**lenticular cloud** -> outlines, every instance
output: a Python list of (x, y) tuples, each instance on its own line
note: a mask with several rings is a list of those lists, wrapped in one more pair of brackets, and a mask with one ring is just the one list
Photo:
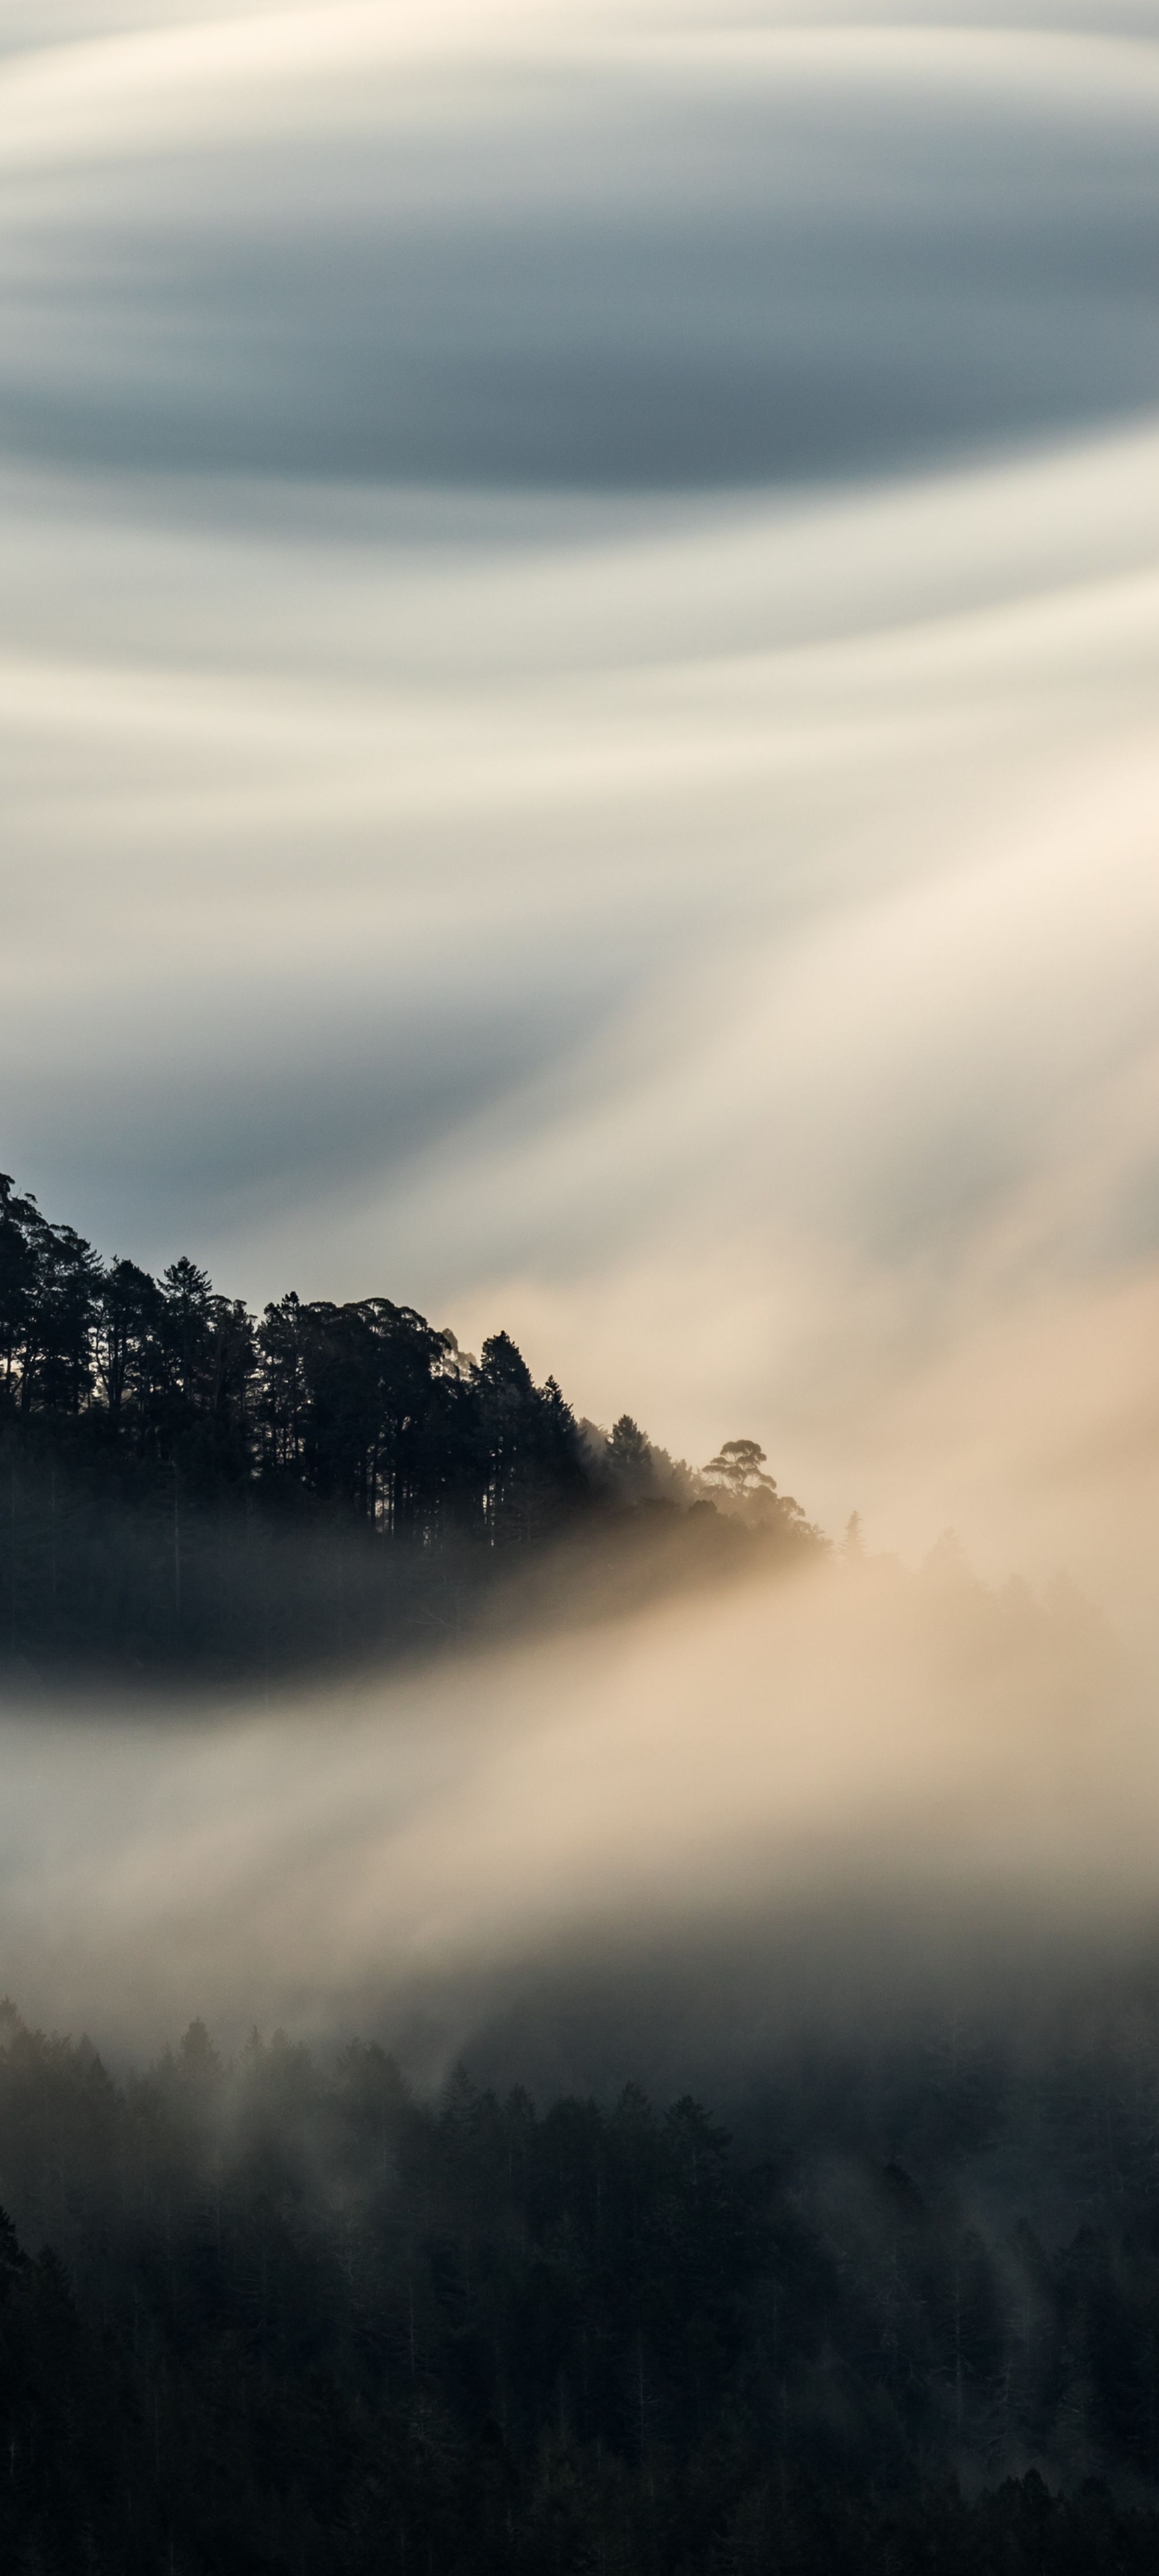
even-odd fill
[(784, 1480), (834, 1524), (856, 1503), (906, 1546), (954, 1519), (989, 1565), (1076, 1558), (1112, 1594), (1137, 1601), (1153, 1467), (1136, 1425), (1152, 1401), (1157, 562), (1154, 291), (1159, 74), (1141, 10), (994, 12), (754, 9), (725, 24), (685, 8), (208, 11), (142, 4), (10, 18), (0, 67), (11, 216), (0, 272), (0, 491), (10, 560), (0, 701), (10, 830), (1, 1041), (6, 1165), (113, 1249), (156, 1263), (194, 1242), (227, 1290), (405, 1296), (476, 1344), (499, 1316), (597, 1419), (626, 1401), (670, 1447), (703, 1457), (731, 1427), (758, 1430)]

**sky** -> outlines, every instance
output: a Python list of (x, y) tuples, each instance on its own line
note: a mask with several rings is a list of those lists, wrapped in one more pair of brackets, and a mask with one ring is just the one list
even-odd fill
[(919, 1552), (951, 1522), (987, 1571), (1071, 1569), (1138, 1619), (1151, 1581), (1159, 1303), (1159, 732), (1159, 9), (1154, 0), (810, 3), (331, 0), (326, 8), (7, 0), (0, 37), (0, 155), (8, 214), (0, 260), (0, 708), (5, 816), (0, 957), (0, 1164), (100, 1246), (157, 1266), (188, 1249), (234, 1294), (394, 1295), (477, 1346), (499, 1324), (597, 1420), (629, 1410), (670, 1449), (703, 1460), (729, 1435), (758, 1436), (780, 1478), (832, 1529), (856, 1506), (878, 1544)]
[[(745, 2046), (780, 1995), (901, 1990), (911, 1969), (986, 1950), (996, 1991), (1045, 1943), (1138, 1936), (1153, 1920), (1156, 1459), (1159, 1455), (1159, 0), (616, 0), (330, 0), (325, 8), (129, 0), (8, 0), (0, 24), (0, 758), (0, 1164), (100, 1247), (158, 1267), (189, 1250), (231, 1294), (393, 1295), (478, 1345), (499, 1324), (598, 1421), (627, 1410), (694, 1462), (743, 1434), (829, 1530), (859, 1509), (871, 1553), (783, 1593), (750, 1590), (273, 1708), (0, 1712), (0, 1950), (25, 2009), (127, 2043), (209, 2016), (397, 2028), (428, 2072), (533, 1986), (565, 2081), (559, 1980), (633, 1958), (654, 2004), (621, 2072)], [(995, 1584), (1018, 1568), (1047, 1605), (899, 1572), (951, 1525)]]

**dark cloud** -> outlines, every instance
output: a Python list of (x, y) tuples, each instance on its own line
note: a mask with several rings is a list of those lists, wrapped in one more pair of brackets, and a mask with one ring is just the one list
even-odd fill
[(725, 100), (707, 83), (700, 100), (590, 98), (561, 122), (559, 189), (544, 180), (555, 105), (531, 140), (520, 124), (471, 152), (459, 140), (357, 148), (335, 167), (331, 146), (224, 162), (207, 192), (207, 164), (147, 167), (104, 187), (83, 221), (28, 218), (22, 270), (8, 286), (0, 377), (0, 434), (12, 448), (76, 462), (522, 487), (654, 488), (856, 477), (1138, 410), (1159, 397), (1159, 165), (1149, 116), (1043, 112), (1016, 99), (958, 103), (939, 90), (860, 99), (848, 86)]

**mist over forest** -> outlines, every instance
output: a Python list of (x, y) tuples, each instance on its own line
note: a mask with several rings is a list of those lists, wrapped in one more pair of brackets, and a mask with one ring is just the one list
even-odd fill
[[(406, 1305), (279, 1298), (255, 1318), (184, 1255), (159, 1276), (94, 1249), (9, 1180), (0, 1189), (7, 1872), (0, 1935), (15, 1998), (0, 2013), (0, 2385), (9, 2463), (0, 2527), (17, 2566), (214, 2570), (708, 2571), (1144, 2569), (1159, 2543), (1159, 1964), (1148, 1901), (1155, 1796), (1139, 1764), (1131, 1672), (1108, 1624), (1072, 1582), (983, 1584), (949, 1533), (915, 1570), (868, 1547), (856, 1516), (833, 1547), (739, 1436), (698, 1472), (653, 1446), (628, 1415), (599, 1431), (498, 1332), (475, 1359)], [(19, 2007), (41, 1990), (55, 2017), (46, 2028)]]
[(757, 1441), (734, 1437), (698, 1472), (654, 1446), (626, 1412), (609, 1432), (576, 1417), (552, 1376), (539, 1388), (511, 1337), (496, 1331), (476, 1359), (412, 1308), (377, 1295), (342, 1305), (285, 1294), (256, 1318), (184, 1254), (157, 1279), (125, 1257), (105, 1263), (71, 1226), (44, 1218), (34, 1197), (0, 1174), (0, 1476), (4, 1486), (1, 1656), (13, 1670), (69, 1672), (261, 1681), (324, 1664), (447, 1646), (502, 1606), (604, 1609), (644, 1598), (650, 1589), (775, 1563), (787, 1568), (818, 1556), (825, 1543), (794, 1498), (780, 1494)]
[(23, 2576), (1149, 2576), (1159, 2564), (1159, 1024), (1159, 16), (1152, 0), (9, 0), (0, 21), (0, 1639), (0, 2572)]
[(633, 2085), (608, 2102), (481, 2090), (460, 2071), (432, 2102), (415, 2098), (382, 2048), (353, 2042), (320, 2062), (281, 2034), (251, 2040), (227, 2066), (200, 2020), (153, 2066), (115, 2084), (90, 2045), (47, 2041), (6, 2007), (0, 2076), (4, 2190), (19, 2223), (0, 2237), (0, 2379), (9, 2451), (0, 2527), (28, 2564), (220, 2567), (548, 2569), (1040, 2571), (1153, 2566), (1157, 2533), (1155, 1978), (1020, 2058), (975, 2026), (930, 2029), (907, 2047), (807, 2056), (769, 2072), (737, 2143), (691, 2098), (657, 2108)]

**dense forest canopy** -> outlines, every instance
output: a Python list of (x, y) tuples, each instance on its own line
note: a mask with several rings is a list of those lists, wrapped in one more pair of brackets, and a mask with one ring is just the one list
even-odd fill
[[(747, 2069), (726, 2129), (697, 2099), (656, 2108), (640, 2088), (539, 2102), (456, 2073), (433, 2099), (415, 2092), (376, 2042), (308, 2049), (280, 2032), (223, 2056), (200, 2021), (150, 2070), (114, 2076), (90, 2042), (46, 2035), (0, 2005), (0, 2562), (17, 2576), (1091, 2576), (1149, 2576), (1159, 2553), (1159, 2010), (1150, 1987), (1032, 2058), (977, 2028), (939, 2027), (907, 2042), (808, 2047)], [(554, 1379), (540, 1387), (503, 1331), (474, 1358), (414, 1309), (377, 1296), (343, 1305), (285, 1295), (255, 1317), (184, 1256), (158, 1277), (92, 1247), (0, 1180), (0, 1652), (14, 1673), (71, 1659), (83, 1673), (261, 1674), (462, 1636), (505, 1587), (524, 1617), (538, 1575), (607, 1609), (647, 1588), (819, 1559), (826, 1543), (771, 1477), (759, 1442), (735, 1436), (698, 1473), (664, 1455), (626, 1413), (606, 1432), (576, 1417)], [(951, 1546), (902, 1583), (965, 1667), (1014, 1664), (1033, 1638), (1074, 1671), (1087, 1651), (1080, 1604), (975, 1586)], [(855, 1589), (866, 1573), (854, 1522), (832, 1579)]]
[(1025, 2059), (972, 2026), (937, 2025), (892, 2048), (810, 2051), (769, 2071), (737, 2142), (692, 2098), (656, 2110), (635, 2085), (610, 2102), (482, 2091), (459, 2071), (434, 2101), (416, 2098), (378, 2045), (349, 2044), (324, 2061), (279, 2033), (224, 2062), (201, 2022), (149, 2072), (116, 2083), (90, 2044), (46, 2038), (5, 2006), (0, 2028), (0, 2441), (0, 2539), (6, 2567), (45, 2576), (572, 2576), (1079, 2576), (1152, 2570), (1159, 2550), (1159, 2230), (1155, 1995), (1133, 1993), (1095, 2029), (1073, 2027)]
[(700, 1476), (655, 1447), (626, 1413), (608, 1434), (576, 1417), (553, 1377), (538, 1387), (511, 1337), (497, 1330), (475, 1358), (411, 1307), (377, 1295), (342, 1304), (285, 1294), (255, 1316), (184, 1255), (156, 1278), (126, 1257), (105, 1262), (72, 1227), (47, 1220), (33, 1196), (0, 1176), (0, 1653), (214, 1664), (249, 1671), (325, 1654), (455, 1633), (500, 1569), (560, 1541), (634, 1517), (655, 1555), (657, 1517), (705, 1520), (720, 1503), (736, 1524), (730, 1533), (685, 1532), (683, 1548), (712, 1569), (752, 1535), (784, 1557), (821, 1544), (796, 1501), (777, 1492), (756, 1442), (730, 1441)]

